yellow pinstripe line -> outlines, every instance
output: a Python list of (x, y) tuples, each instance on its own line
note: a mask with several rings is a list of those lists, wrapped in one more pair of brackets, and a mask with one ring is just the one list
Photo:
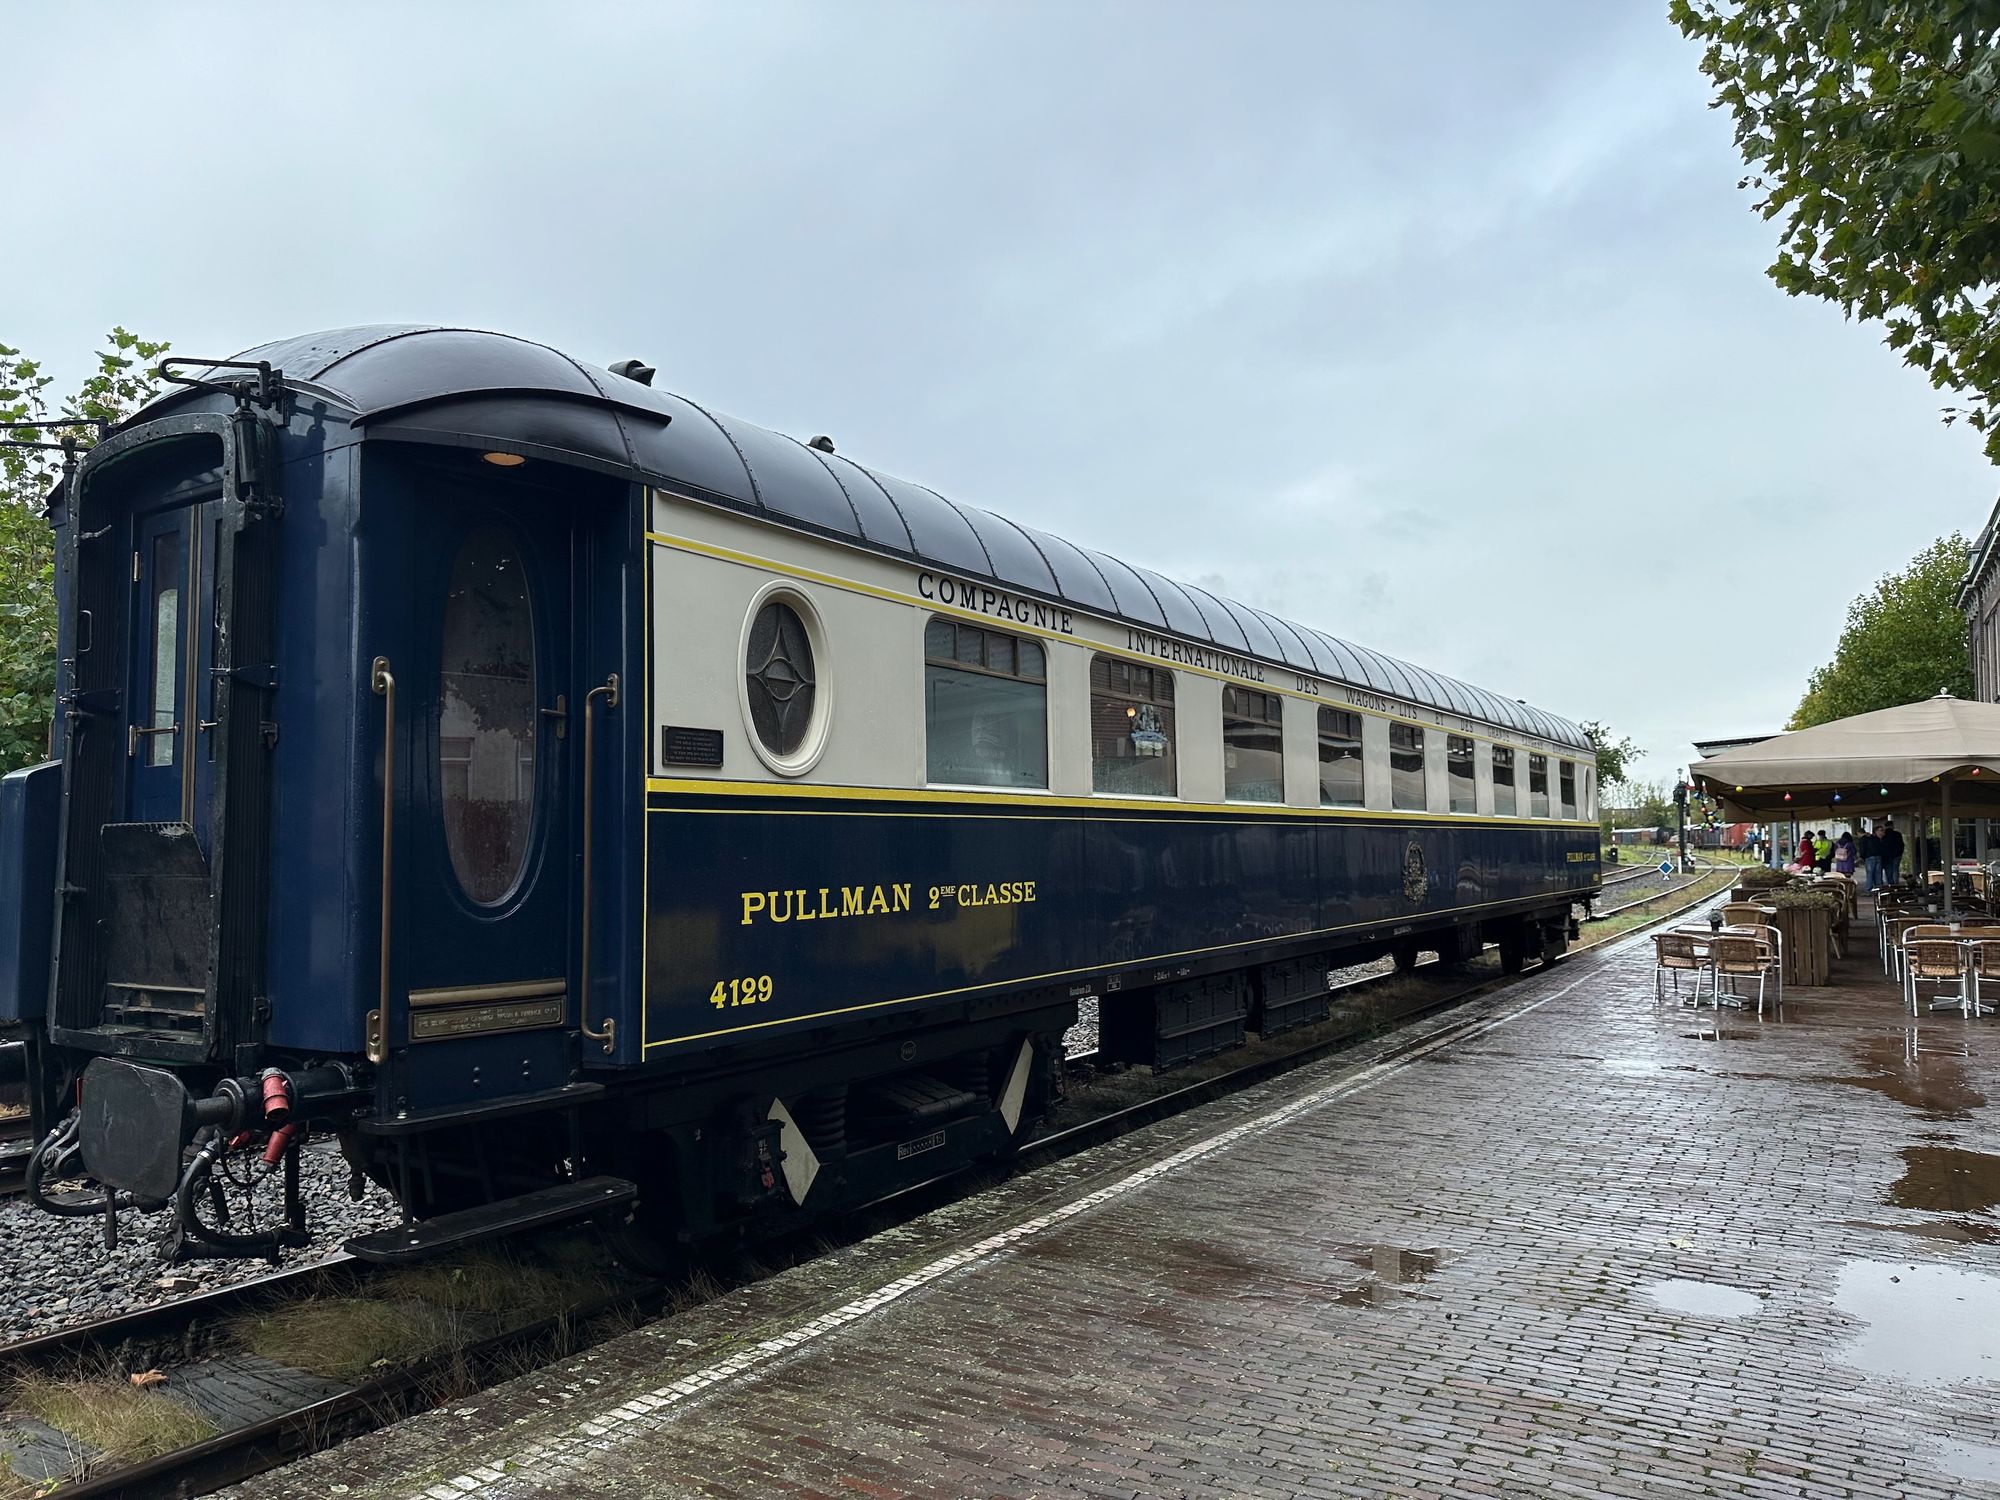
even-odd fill
[[(1119, 810), (1159, 814), (1176, 812), (1233, 814), (1243, 821), (1266, 818), (1281, 821), (1303, 818), (1331, 821), (1428, 822), (1461, 826), (1525, 827), (1583, 834), (1597, 827), (1594, 823), (1489, 815), (1437, 813), (1360, 808), (1300, 808), (1282, 804), (1241, 802), (1199, 803), (1168, 798), (1140, 799), (1105, 796), (1080, 797), (989, 791), (828, 786), (786, 782), (730, 781), (648, 777), (648, 794), (735, 795), (780, 801), (794, 799), (971, 804), (991, 807), (1062, 808), (1098, 811)], [(998, 813), (984, 816), (1026, 816), (1019, 813)]]

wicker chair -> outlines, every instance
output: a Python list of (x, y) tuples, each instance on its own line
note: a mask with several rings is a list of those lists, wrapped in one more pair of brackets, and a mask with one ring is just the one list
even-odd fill
[(1912, 1015), (1921, 1014), (1920, 984), (1936, 985), (1930, 1000), (1930, 1010), (1957, 1006), (1963, 1010), (1969, 1003), (1970, 980), (1966, 972), (1966, 953), (1962, 943), (1945, 924), (1924, 924), (1907, 929), (1902, 938), (1902, 969), (1904, 993)]
[[(1664, 976), (1672, 974), (1676, 1002), (1700, 1005), (1703, 976), (1713, 978), (1707, 950), (1710, 940), (1683, 933), (1655, 933), (1656, 957), (1655, 985), (1657, 1006), (1665, 1001)], [(1691, 997), (1683, 997), (1680, 982), (1681, 973), (1694, 974), (1694, 989)]]
[(1729, 982), (1733, 994), (1738, 983), (1754, 979), (1757, 985), (1757, 1015), (1762, 1019), (1767, 980), (1775, 971), (1779, 979), (1778, 1007), (1782, 1008), (1782, 972), (1780, 955), (1776, 946), (1763, 937), (1754, 935), (1722, 934), (1711, 943), (1712, 996), (1719, 1006), (1719, 988), (1722, 983)]
[(1724, 924), (1731, 926), (1766, 926), (1772, 909), (1749, 901), (1732, 901), (1723, 905), (1721, 909)]
[(1885, 976), (1896, 978), (1900, 984), (1902, 975), (1902, 940), (1905, 934), (1915, 927), (1937, 925), (1927, 913), (1895, 914), (1884, 917), (1878, 925)]
[(1988, 981), (2000, 981), (2000, 937), (1970, 940), (1961, 945), (1970, 984), (1965, 1006), (1965, 1014), (1974, 1016), (1994, 1013), (1995, 1006), (1982, 1000), (1982, 987)]

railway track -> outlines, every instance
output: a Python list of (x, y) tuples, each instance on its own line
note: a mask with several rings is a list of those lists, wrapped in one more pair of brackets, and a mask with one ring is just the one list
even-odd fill
[[(381, 1278), (397, 1276), (337, 1254), (328, 1260), (0, 1347), (0, 1368), (17, 1399), (24, 1381), (95, 1370), (114, 1390), (151, 1371), (164, 1376), (162, 1388), (184, 1398), (221, 1386), (232, 1393), (212, 1431), (189, 1443), (121, 1462), (83, 1454), (83, 1471), (62, 1479), (82, 1445), (41, 1445), (47, 1474), (35, 1473), (34, 1442), (23, 1443), (17, 1417), (0, 1418), (0, 1441), (17, 1473), (41, 1493), (61, 1497), (191, 1495), (245, 1480), (547, 1360), (564, 1355), (685, 1300), (686, 1288), (661, 1280), (606, 1273), (560, 1302), (543, 1297), (512, 1323), (483, 1310), (432, 1306), (403, 1288), (390, 1288), (399, 1319), (421, 1323), (434, 1312), (455, 1314), (450, 1341), (343, 1381), (273, 1366), (231, 1343), (246, 1319), (275, 1320), (289, 1308), (316, 1304), (356, 1308)], [(1363, 1033), (1349, 1031), (1164, 1088), (1160, 1093), (1028, 1140), (1014, 1157), (1013, 1171), (1032, 1171), (1150, 1124), (1335, 1054), (1355, 1044)], [(967, 1190), (967, 1178), (957, 1176), (919, 1185), (847, 1218), (848, 1232), (830, 1236), (837, 1242), (856, 1240), (918, 1215)], [(1435, 991), (1395, 1018), (1400, 1026), (1502, 991), (1535, 975), (1472, 974), (1455, 983), (1427, 964)], [(1436, 1043), (1488, 1019), (1482, 1007), (1477, 1013), (1392, 1048), (1389, 1054)], [(1333, 991), (1351, 1001), (1402, 976), (1386, 974), (1347, 980)], [(448, 1272), (424, 1286), (475, 1286), (484, 1269), (476, 1263), (461, 1281)], [(1571, 949), (1571, 954), (1643, 934), (1643, 928)], [(1650, 893), (1649, 902), (1686, 889)]]
[[(1672, 882), (1647, 891), (1637, 898), (1612, 907), (1593, 909), (1590, 921), (1603, 921), (1697, 886), (1711, 875), (1732, 867), (1721, 864), (1704, 864), (1697, 862), (1693, 875), (1675, 878)], [(1657, 875), (1657, 870), (1644, 872)]]

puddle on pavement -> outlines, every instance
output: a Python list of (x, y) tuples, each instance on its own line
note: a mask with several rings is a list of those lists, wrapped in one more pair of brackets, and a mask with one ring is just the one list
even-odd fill
[(1420, 1295), (1408, 1289), (1428, 1280), (1442, 1263), (1444, 1253), (1437, 1249), (1416, 1249), (1387, 1245), (1360, 1247), (1345, 1258), (1351, 1263), (1373, 1273), (1372, 1278), (1359, 1286), (1343, 1290), (1334, 1298), (1338, 1305), (1352, 1307), (1384, 1306)]
[(1905, 1173), (1889, 1188), (1888, 1201), (1898, 1207), (1953, 1214), (1985, 1213), (2000, 1202), (2000, 1156), (1948, 1146), (1925, 1145), (1904, 1147)]
[(1654, 1283), (1649, 1290), (1654, 1301), (1665, 1310), (1699, 1316), (1729, 1318), (1748, 1316), (1761, 1309), (1762, 1299), (1755, 1294), (1729, 1286), (1689, 1279), (1674, 1278)]
[(1974, 1480), (2000, 1480), (2000, 1448), (1958, 1440), (1942, 1440), (1934, 1443), (1931, 1455), (1940, 1468), (1955, 1477)]
[(2000, 1278), (1950, 1266), (1862, 1261), (1850, 1263), (1840, 1271), (1833, 1294), (1836, 1307), (1865, 1324), (1854, 1339), (1836, 1351), (1844, 1361), (1872, 1374), (1920, 1385), (1946, 1385), (2000, 1378)]
[(1983, 1244), (2000, 1240), (2000, 1224), (1966, 1219), (1935, 1219), (1913, 1224), (1894, 1224), (1856, 1220), (1845, 1221), (1845, 1227), (1900, 1233), (1919, 1238), (1950, 1244)]
[(1656, 1060), (1632, 1057), (1610, 1057), (1598, 1060), (1606, 1071), (1624, 1076), (1645, 1076), (1667, 1071), (1697, 1072), (1701, 1070), (1690, 1064), (1664, 1063)]
[(1815, 1081), (1834, 1082), (1877, 1092), (1934, 1119), (1962, 1119), (1987, 1102), (1985, 1096), (1968, 1078), (1964, 1050), (1920, 1046), (1917, 1032), (1911, 1031), (1864, 1039), (1851, 1046), (1865, 1073), (1859, 1076), (1828, 1076)]

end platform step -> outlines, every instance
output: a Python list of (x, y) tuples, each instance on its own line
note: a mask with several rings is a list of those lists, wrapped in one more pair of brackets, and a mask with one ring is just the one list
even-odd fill
[(352, 1239), (343, 1248), (360, 1260), (379, 1264), (409, 1261), (457, 1249), (490, 1239), (594, 1216), (630, 1204), (638, 1195), (634, 1182), (610, 1176), (594, 1176), (411, 1224), (400, 1225)]

